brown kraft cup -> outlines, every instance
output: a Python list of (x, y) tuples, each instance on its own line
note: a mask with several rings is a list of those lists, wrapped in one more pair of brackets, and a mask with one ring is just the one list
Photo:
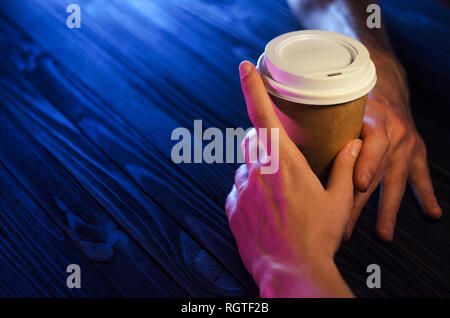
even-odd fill
[(316, 174), (323, 184), (326, 184), (333, 161), (338, 152), (350, 141), (360, 137), (367, 95), (361, 97), (350, 102), (333, 105), (308, 105), (291, 102), (269, 94), (275, 105), (276, 112), (284, 128), (289, 136), (299, 148), (307, 160), (312, 170)]
[(376, 83), (376, 72), (368, 51), (362, 43), (343, 34), (314, 30), (304, 30), (284, 34), (270, 41), (258, 61), (257, 67), (264, 81), (267, 90), (273, 102), (277, 114), (288, 135), (305, 156), (311, 168), (325, 187), (335, 157), (346, 144), (352, 140), (360, 137), (365, 107), (369, 93)]

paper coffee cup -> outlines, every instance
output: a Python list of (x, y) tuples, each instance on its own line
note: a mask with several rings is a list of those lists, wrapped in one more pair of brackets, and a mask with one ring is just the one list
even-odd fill
[(269, 42), (258, 61), (257, 67), (264, 80), (267, 90), (275, 105), (275, 109), (287, 133), (300, 149), (314, 172), (325, 185), (333, 160), (339, 151), (350, 141), (360, 136), (367, 95), (376, 83), (376, 72), (368, 51), (362, 43), (348, 36), (332, 32), (313, 30), (285, 33)]

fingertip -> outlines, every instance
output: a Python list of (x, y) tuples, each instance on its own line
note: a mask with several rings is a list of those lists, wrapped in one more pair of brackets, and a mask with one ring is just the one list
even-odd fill
[(333, 190), (336, 194), (340, 196), (344, 195), (352, 200), (354, 187), (353, 180), (353, 176), (354, 168), (357, 156), (358, 156), (362, 146), (362, 140), (356, 139), (346, 144), (336, 157), (333, 164), (326, 188), (329, 190)]
[(390, 226), (386, 225), (377, 227), (376, 233), (379, 239), (384, 242), (392, 242), (393, 240), (393, 230)]
[(347, 163), (347, 165), (354, 165), (362, 147), (362, 141), (359, 139), (355, 139), (346, 144), (342, 150), (338, 153), (336, 160), (338, 163)]
[(372, 133), (365, 137), (363, 146), (357, 162), (354, 177), (354, 183), (357, 190), (363, 193), (368, 191), (371, 187), (377, 175), (377, 173), (384, 158), (389, 149), (388, 145), (387, 138), (381, 137), (380, 132)]
[(368, 191), (373, 181), (373, 176), (374, 174), (367, 170), (363, 170), (361, 171), (356, 173), (355, 182), (355, 186), (358, 191), (363, 193)]
[(239, 66), (239, 71), (241, 80), (244, 80), (251, 72), (253, 68), (253, 64), (246, 60), (242, 62), (241, 62)]
[(357, 158), (361, 150), (362, 146), (362, 140), (358, 139), (351, 141), (349, 148), (349, 151), (352, 157)]
[(427, 216), (434, 219), (440, 219), (442, 217), (443, 213), (441, 208), (437, 205), (429, 209), (427, 209), (425, 213), (426, 215)]

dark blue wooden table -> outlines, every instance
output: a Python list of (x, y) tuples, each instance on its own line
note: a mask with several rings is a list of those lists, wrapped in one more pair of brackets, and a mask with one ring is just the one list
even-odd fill
[[(193, 129), (193, 120), (202, 119), (204, 128), (250, 127), (240, 89), (237, 67), (242, 59), (256, 60), (267, 41), (280, 34), (300, 28), (282, 0), (129, 0), (0, 0), (0, 297), (42, 296), (46, 297), (133, 296), (184, 297), (257, 296), (257, 288), (241, 263), (223, 208), (237, 164), (174, 164), (171, 159), (171, 132), (178, 127)], [(441, 222), (432, 222), (424, 218), (409, 189), (401, 206), (394, 243), (382, 244), (373, 236), (377, 199), (375, 194), (364, 210), (351, 241), (343, 244), (336, 259), (343, 276), (358, 296), (371, 297), (406, 296), (450, 296), (450, 222), (447, 212)], [(408, 72), (416, 123), (428, 146), (431, 173), (444, 213), (449, 211), (450, 174), (448, 113), (450, 64), (449, 27), (450, 10), (442, 1), (386, 1), (382, 5), (394, 45)], [(382, 289), (366, 288), (366, 266), (374, 262), (382, 267)], [(82, 274), (82, 289), (68, 289), (66, 285), (66, 266), (78, 263)], [(73, 2), (81, 7), (81, 29), (68, 29), (66, 7)]]

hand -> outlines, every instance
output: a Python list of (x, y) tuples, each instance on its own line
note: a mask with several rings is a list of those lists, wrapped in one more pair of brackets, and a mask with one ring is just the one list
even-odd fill
[[(352, 296), (351, 291), (342, 279), (333, 261), (333, 257), (341, 242), (353, 203), (353, 167), (362, 145), (360, 140), (350, 142), (340, 153), (335, 160), (326, 191), (309, 166), (305, 158), (283, 129), (257, 70), (249, 62), (243, 62), (240, 67), (241, 79), (249, 116), (255, 128), (249, 132), (242, 144), (246, 161), (236, 172), (234, 185), (226, 200), (226, 211), (232, 233), (235, 237), (244, 264), (260, 288), (261, 297), (327, 297)], [(279, 160), (279, 170), (273, 174), (261, 174), (262, 161), (250, 162), (249, 155), (257, 146), (261, 148), (260, 158), (266, 157), (266, 153), (275, 147), (263, 145), (257, 140), (259, 128), (278, 129), (279, 135), (279, 156), (272, 156), (272, 160)]]
[(414, 125), (409, 106), (409, 93), (405, 73), (401, 65), (389, 54), (375, 50), (371, 50), (371, 55), (377, 69), (378, 81), (367, 103), (362, 132), (363, 146), (355, 168), (354, 184), (359, 191), (355, 196), (355, 201), (351, 217), (346, 232), (345, 239), (349, 239), (363, 207), (381, 180), (380, 200), (378, 210), (378, 218), (376, 228), (377, 235), (383, 241), (392, 241), (398, 211), (406, 186), (408, 178), (421, 205), (425, 215), (434, 218), (441, 218), (442, 212), (435, 197), (427, 164), (426, 149), (425, 145)]

